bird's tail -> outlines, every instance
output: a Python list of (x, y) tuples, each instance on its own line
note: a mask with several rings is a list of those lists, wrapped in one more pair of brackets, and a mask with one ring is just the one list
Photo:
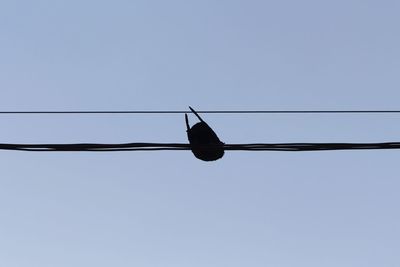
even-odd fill
[(204, 121), (199, 115), (193, 108), (189, 106), (189, 108), (198, 118), (201, 122), (205, 122)]

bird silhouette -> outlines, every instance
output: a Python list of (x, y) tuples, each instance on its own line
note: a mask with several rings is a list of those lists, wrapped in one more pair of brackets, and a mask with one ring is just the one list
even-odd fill
[(216, 134), (212, 129), (198, 114), (194, 109), (189, 106), (190, 110), (196, 115), (200, 122), (190, 127), (187, 113), (185, 116), (185, 120), (186, 122), (188, 139), (191, 146), (191, 150), (196, 158), (205, 161), (214, 161), (219, 159), (223, 157), (224, 153), (224, 143), (220, 141), (220, 140)]

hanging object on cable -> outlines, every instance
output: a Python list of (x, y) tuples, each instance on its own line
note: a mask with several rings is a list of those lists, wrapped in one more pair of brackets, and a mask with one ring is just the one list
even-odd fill
[(195, 156), (197, 158), (204, 161), (214, 161), (219, 159), (223, 157), (224, 153), (224, 143), (220, 141), (217, 135), (212, 129), (198, 114), (194, 109), (189, 106), (190, 110), (196, 115), (200, 122), (190, 127), (187, 113), (185, 116), (185, 120), (186, 122), (188, 139), (191, 146), (191, 150)]

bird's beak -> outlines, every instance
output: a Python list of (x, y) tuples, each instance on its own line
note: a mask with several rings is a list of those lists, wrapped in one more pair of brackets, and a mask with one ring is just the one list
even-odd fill
[(190, 130), (189, 119), (188, 121), (188, 116), (185, 112), (185, 119), (187, 130), (188, 132)]

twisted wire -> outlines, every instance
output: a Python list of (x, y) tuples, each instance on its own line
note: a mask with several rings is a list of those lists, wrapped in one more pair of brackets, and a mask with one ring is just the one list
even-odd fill
[[(110, 144), (88, 143), (66, 144), (12, 144), (0, 143), (0, 150), (34, 151), (51, 152), (100, 152), (123, 151), (137, 151), (190, 150), (192, 145), (183, 143), (130, 143)], [(390, 149), (400, 149), (400, 142), (385, 142), (383, 143), (264, 143), (242, 144), (224, 144), (224, 150), (229, 151), (306, 151), (318, 151), (341, 150), (367, 150)], [(213, 149), (213, 146), (209, 145), (203, 147), (206, 149)]]

